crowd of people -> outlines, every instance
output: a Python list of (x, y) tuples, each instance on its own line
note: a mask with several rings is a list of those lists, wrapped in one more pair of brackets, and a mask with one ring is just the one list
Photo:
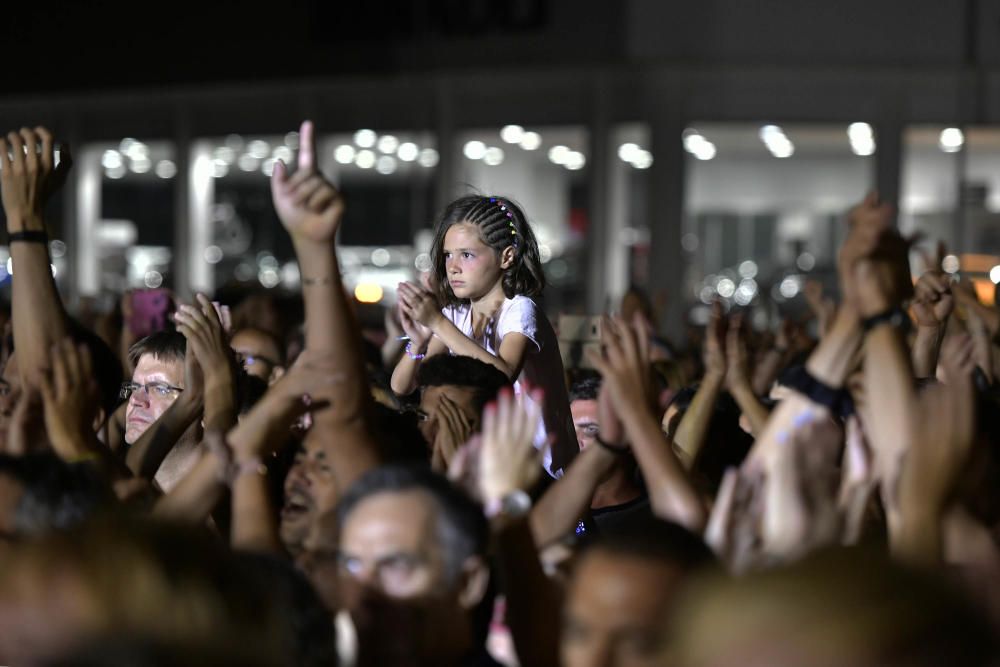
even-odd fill
[(719, 302), (694, 345), (673, 345), (658, 335), (651, 310), (636, 298), (600, 320), (600, 340), (574, 368), (565, 368), (557, 334), (541, 306), (545, 277), (529, 218), (507, 195), (465, 196), (447, 206), (435, 223), (431, 270), (418, 281), (400, 284), (380, 350), (363, 335), (335, 253), (345, 198), (317, 169), (313, 123), (306, 121), (295, 164), (276, 163), (271, 181), (274, 209), (292, 241), (301, 275), (301, 319), (262, 294), (224, 305), (203, 294), (175, 304), (162, 326), (136, 331), (137, 294), (125, 295), (120, 311), (99, 319), (70, 316), (53, 282), (44, 212), (73, 163), (46, 128), (22, 129), (0, 139), (0, 184), (14, 274), (0, 385), (0, 663), (12, 665), (328, 665), (584, 667), (862, 665), (997, 665), (1000, 618), (1000, 416), (997, 390), (1000, 311), (982, 303), (969, 281), (941, 271), (941, 255), (929, 255), (920, 274), (910, 268), (913, 241), (898, 234), (892, 208), (871, 194), (845, 215), (846, 237), (837, 254), (837, 298), (812, 285), (806, 292), (811, 322), (787, 321), (775, 332), (756, 330), (742, 311)]

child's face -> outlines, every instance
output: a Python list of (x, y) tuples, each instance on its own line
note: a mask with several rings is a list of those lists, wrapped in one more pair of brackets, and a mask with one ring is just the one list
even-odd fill
[(457, 298), (474, 300), (484, 296), (498, 286), (504, 267), (497, 253), (482, 241), (477, 227), (467, 223), (459, 223), (450, 227), (446, 232), (443, 245), (446, 277), (453, 292)]

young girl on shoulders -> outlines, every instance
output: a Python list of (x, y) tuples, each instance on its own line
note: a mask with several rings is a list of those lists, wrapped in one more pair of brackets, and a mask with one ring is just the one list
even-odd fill
[(551, 439), (552, 445), (545, 468), (557, 477), (578, 451), (558, 344), (553, 328), (534, 300), (544, 289), (545, 281), (535, 237), (520, 207), (503, 197), (465, 196), (448, 205), (436, 227), (431, 254), (434, 294), (410, 282), (399, 284), (400, 320), (410, 340), (406, 352), (394, 371), (390, 385), (398, 395), (413, 392), (420, 360), (441, 353), (469, 356), (498, 367), (513, 381), (515, 393), (528, 395), (527, 389), (541, 388), (544, 394), (543, 422), (535, 441), (538, 448)]

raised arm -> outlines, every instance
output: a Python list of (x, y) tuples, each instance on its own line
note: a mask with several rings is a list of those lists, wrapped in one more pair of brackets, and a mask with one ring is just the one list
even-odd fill
[(367, 414), (370, 401), (359, 329), (342, 281), (335, 249), (335, 238), (344, 213), (344, 201), (338, 190), (318, 171), (313, 123), (305, 120), (300, 127), (300, 146), (296, 171), (290, 175), (285, 164), (279, 161), (275, 165), (271, 181), (273, 202), (279, 218), (291, 237), (300, 268), (305, 312), (305, 349), (328, 359), (345, 379), (334, 389), (330, 407), (314, 414), (315, 423), (306, 437), (336, 443), (331, 459), (340, 488), (347, 488), (353, 480), (378, 463), (379, 456), (375, 442), (370, 433)]
[(704, 355), (705, 373), (696, 393), (676, 430), (673, 437), (678, 449), (680, 460), (685, 469), (689, 470), (693, 467), (699, 453), (704, 444), (716, 402), (726, 380), (726, 359), (724, 350), (725, 322), (720, 305), (716, 302), (713, 306), (711, 319), (705, 330)]
[(912, 303), (912, 310), (916, 320), (917, 327), (912, 352), (914, 375), (919, 378), (933, 378), (935, 374), (940, 346), (950, 316), (954, 308), (954, 299), (948, 282), (940, 271), (932, 270), (924, 273), (915, 285), (915, 297)]
[(530, 519), (531, 529), (536, 543), (544, 547), (571, 533), (580, 519), (586, 515), (591, 506), (595, 491), (603, 478), (614, 466), (616, 455), (610, 450), (597, 444), (581, 452), (567, 469), (564, 476), (556, 481), (548, 488), (532, 511)]
[(589, 358), (601, 374), (609, 390), (616, 411), (625, 427), (625, 431), (646, 484), (653, 510), (656, 515), (700, 533), (706, 520), (706, 511), (684, 469), (662, 431), (659, 422), (650, 407), (648, 356), (648, 339), (645, 330), (636, 331), (620, 320), (606, 321), (604, 327), (609, 333), (606, 339), (604, 355), (591, 354)]
[(47, 352), (67, 334), (67, 318), (57, 291), (51, 268), (46, 227), (43, 218), (44, 207), (64, 182), (72, 162), (67, 145), (61, 147), (59, 166), (55, 165), (53, 136), (47, 129), (39, 127), (34, 129), (22, 128), (19, 133), (12, 132), (0, 140), (0, 186), (10, 242), (10, 255), (17, 274), (13, 279), (12, 306), (13, 331), (19, 372), (26, 387), (39, 388), (42, 373), (47, 367)]
[(755, 436), (761, 433), (769, 415), (769, 411), (755, 394), (751, 381), (748, 366), (748, 355), (746, 342), (743, 332), (743, 319), (738, 315), (731, 318), (726, 335), (726, 387), (739, 406), (742, 413), (749, 421), (751, 433)]

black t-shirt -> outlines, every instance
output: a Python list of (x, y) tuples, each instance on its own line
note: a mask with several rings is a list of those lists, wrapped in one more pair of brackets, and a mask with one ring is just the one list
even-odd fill
[(591, 509), (591, 515), (596, 526), (597, 531), (600, 535), (613, 537), (619, 532), (628, 529), (634, 522), (643, 525), (653, 516), (648, 497), (644, 494), (633, 500), (617, 505), (609, 506), (597, 509)]

